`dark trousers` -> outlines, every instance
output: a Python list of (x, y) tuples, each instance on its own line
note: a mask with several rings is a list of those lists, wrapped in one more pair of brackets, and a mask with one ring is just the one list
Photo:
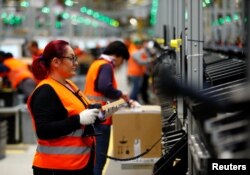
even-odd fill
[(95, 126), (95, 131), (98, 133), (102, 133), (102, 134), (96, 137), (96, 163), (94, 167), (94, 175), (102, 175), (102, 172), (106, 162), (106, 158), (105, 155), (107, 155), (109, 145), (110, 135), (110, 125), (99, 124)]
[(138, 101), (138, 95), (139, 95), (142, 82), (143, 78), (142, 76), (129, 76), (128, 78), (129, 82), (131, 85), (132, 86), (131, 89), (130, 96), (129, 94), (130, 99)]
[(75, 170), (70, 171), (68, 170), (51, 170), (45, 169), (33, 168), (33, 175), (86, 175), (84, 174), (89, 175), (93, 175), (93, 171), (91, 170), (77, 170), (79, 171)]
[(144, 74), (142, 84), (140, 89), (141, 93), (142, 101), (143, 99), (144, 104), (149, 104), (149, 100), (148, 87), (149, 76), (148, 74)]

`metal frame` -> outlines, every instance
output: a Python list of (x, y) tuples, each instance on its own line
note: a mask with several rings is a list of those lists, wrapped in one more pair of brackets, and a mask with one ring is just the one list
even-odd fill
[[(185, 43), (186, 45), (185, 36), (185, 1), (181, 0), (177, 0), (176, 2), (175, 0), (176, 5), (175, 12), (176, 12), (175, 17), (176, 15), (176, 20), (175, 22), (177, 38), (181, 38), (181, 34), (182, 35), (182, 39), (181, 48), (182, 48), (178, 54), (177, 55), (177, 61), (176, 59), (177, 65), (177, 74), (181, 76), (181, 83), (184, 84), (185, 82), (185, 69), (184, 71), (185, 57), (186, 53), (185, 52)], [(178, 97), (177, 102), (177, 109), (178, 117), (183, 124), (184, 118), (184, 102), (183, 97)], [(179, 126), (178, 124), (177, 122), (176, 125), (177, 129), (181, 129), (179, 128), (183, 126)]]
[[(188, 32), (187, 47), (188, 45), (187, 52), (187, 82), (188, 86), (194, 89), (199, 90), (203, 88), (203, 10), (202, 1), (198, 0), (188, 0)], [(192, 135), (194, 135), (198, 133), (198, 129), (192, 115), (190, 111), (188, 111), (188, 139), (190, 139)], [(195, 166), (189, 147), (188, 160), (189, 174), (195, 175), (196, 173)]]
[[(248, 71), (247, 73), (248, 87), (250, 87), (250, 41), (249, 43), (250, 39), (250, 35), (249, 32), (246, 32), (247, 44), (246, 42), (247, 46), (246, 48), (247, 54), (247, 65)], [(245, 27), (245, 31), (249, 31), (250, 29), (250, 20), (249, 22), (250, 16), (250, 11), (249, 13), (250, 4), (249, 0), (245, 0), (244, 5), (245, 7), (244, 11), (245, 9), (245, 14), (247, 18), (248, 19)], [(250, 140), (250, 139), (249, 137), (248, 144), (250, 148)], [(250, 133), (250, 123), (248, 128), (249, 132), (247, 133)], [(250, 155), (250, 149), (248, 151), (248, 155)]]
[[(2, 35), (4, 34), (1, 34), (3, 29), (2, 22), (0, 22), (0, 32), (1, 30), (0, 34), (0, 38), (2, 41), (3, 37)], [(2, 6), (2, 0), (0, 0), (0, 12), (2, 12), (2, 8), (3, 4)]]

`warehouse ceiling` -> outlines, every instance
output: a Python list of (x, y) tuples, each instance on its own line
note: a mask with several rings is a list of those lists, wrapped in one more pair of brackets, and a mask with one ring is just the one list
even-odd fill
[[(143, 20), (148, 20), (151, 6), (152, 0), (74, 0), (74, 7), (77, 8), (84, 6), (85, 6), (96, 11), (98, 11), (110, 17), (118, 20), (122, 26), (130, 25), (129, 24), (129, 19), (132, 18), (139, 18)], [(58, 0), (59, 3), (65, 5), (65, 0)]]
[[(69, 20), (76, 30), (81, 30), (81, 26), (90, 26), (95, 28), (108, 29), (110, 34), (111, 31), (120, 32), (134, 32), (139, 30), (141, 31), (152, 25), (150, 12), (155, 0), (38, 0), (0, 0), (0, 10), (5, 18), (2, 18), (3, 25), (1, 26), (6, 27), (10, 26), (21, 31), (26, 31), (33, 28), (33, 26), (45, 35), (49, 33), (53, 32), (49, 25), (55, 23), (56, 30), (63, 30), (67, 31), (66, 25), (69, 25)], [(48, 29), (52, 31), (48, 32), (47, 33)], [(17, 17), (19, 21), (16, 20)]]
[[(104, 11), (115, 11), (117, 12), (121, 10), (128, 10), (132, 9), (136, 7), (140, 7), (149, 5), (151, 2), (151, 0), (78, 0), (78, 2), (87, 6)], [(77, 1), (77, 0), (75, 1), (76, 3)]]

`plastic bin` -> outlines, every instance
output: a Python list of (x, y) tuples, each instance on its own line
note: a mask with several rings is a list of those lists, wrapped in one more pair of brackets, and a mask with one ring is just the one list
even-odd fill
[(7, 125), (7, 121), (3, 120), (0, 119), (0, 160), (4, 158), (5, 158), (6, 154), (7, 136), (7, 129), (8, 131)]
[(34, 129), (33, 131), (32, 120), (30, 114), (25, 104), (21, 109), (21, 131), (22, 139), (22, 143), (27, 144), (36, 144), (36, 135)]

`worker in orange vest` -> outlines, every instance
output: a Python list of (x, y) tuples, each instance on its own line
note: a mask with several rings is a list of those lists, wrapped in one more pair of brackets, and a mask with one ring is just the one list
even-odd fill
[(79, 88), (72, 81), (68, 80), (77, 74), (76, 70), (78, 65), (78, 61), (72, 48), (69, 43), (63, 40), (53, 40), (47, 44), (41, 57), (33, 61), (32, 65), (32, 69), (35, 76), (40, 81), (36, 88), (28, 100), (28, 108), (32, 117), (34, 127), (37, 137), (37, 147), (33, 162), (33, 174), (36, 175), (46, 174), (85, 175), (93, 175), (93, 169), (95, 158), (95, 138), (92, 136), (87, 137), (83, 134), (87, 132), (88, 127), (94, 123), (100, 111), (99, 109), (88, 109), (90, 102)]
[(29, 41), (27, 45), (28, 49), (33, 60), (39, 58), (39, 56), (41, 56), (43, 52), (43, 49), (40, 49), (38, 44), (37, 41), (33, 40), (31, 41)]
[(130, 100), (131, 99), (138, 101), (138, 97), (140, 90), (141, 85), (143, 80), (144, 70), (145, 72), (145, 66), (139, 63), (140, 60), (136, 59), (133, 57), (134, 53), (135, 53), (142, 48), (142, 41), (140, 40), (134, 42), (135, 47), (134, 48), (132, 43), (132, 50), (131, 48), (130, 51), (130, 55), (131, 55), (128, 61), (127, 68), (127, 74), (129, 83), (131, 87), (129, 98), (130, 96)]
[[(127, 47), (123, 42), (119, 41), (113, 41), (106, 47), (98, 59), (97, 59), (91, 64), (86, 76), (85, 83), (84, 93), (88, 98), (96, 103), (105, 104), (121, 98), (128, 102), (132, 105), (138, 105), (135, 101), (130, 101), (128, 95), (117, 88), (117, 84), (116, 79), (114, 73), (115, 69), (119, 68), (129, 57), (129, 53)], [(99, 124), (95, 125), (96, 132), (101, 133), (101, 135), (96, 137), (96, 163), (94, 169), (94, 175), (101, 175), (106, 162), (106, 157), (109, 145), (110, 133), (110, 127), (112, 123), (112, 118), (110, 117)], [(110, 116), (112, 114), (106, 114), (106, 116)]]
[(153, 69), (153, 61), (155, 60), (156, 56), (155, 52), (156, 52), (152, 45), (152, 41), (144, 40), (143, 39), (143, 44), (141, 48), (134, 52), (132, 56), (132, 60), (134, 60), (136, 65), (141, 66), (143, 74), (142, 79), (141, 85), (140, 86), (140, 90), (139, 94), (141, 95), (143, 103), (146, 104), (150, 104), (149, 93), (148, 91), (149, 87), (149, 79), (152, 73)]
[(4, 51), (1, 57), (0, 55), (0, 63), (1, 63), (6, 67), (9, 69), (4, 73), (1, 74), (2, 77), (6, 77), (9, 82), (9, 88), (11, 88), (17, 90), (17, 92), (23, 94), (24, 96), (24, 102), (26, 102), (28, 97), (34, 89), (36, 85), (36, 83), (34, 77), (27, 64), (20, 60), (13, 57), (14, 56), (10, 53), (4, 53)]

